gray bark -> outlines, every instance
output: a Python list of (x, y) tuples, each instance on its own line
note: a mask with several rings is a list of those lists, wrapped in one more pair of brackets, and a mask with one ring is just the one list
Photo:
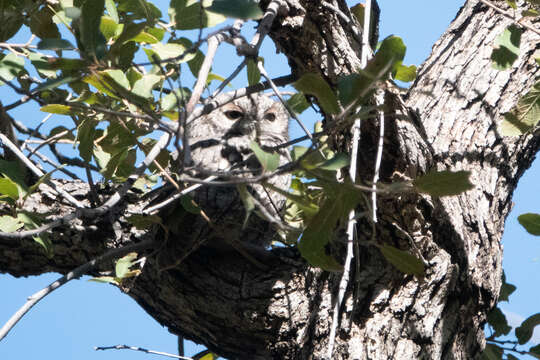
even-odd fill
[[(539, 36), (529, 32), (523, 33), (521, 55), (511, 70), (501, 72), (491, 69), (490, 56), (494, 39), (510, 21), (475, 1), (468, 1), (433, 49), (405, 100), (406, 109), (391, 90), (387, 90), (386, 103), (391, 106), (385, 119), (387, 128), (381, 181), (405, 177), (413, 178), (433, 168), (471, 171), (475, 189), (459, 196), (439, 199), (410, 193), (379, 198), (379, 225), (377, 229), (377, 241), (409, 249), (408, 241), (393, 223), (411, 234), (429, 264), (423, 279), (403, 275), (384, 260), (375, 247), (361, 247), (360, 269), (349, 288), (342, 308), (334, 359), (470, 359), (478, 355), (484, 345), (483, 325), (488, 311), (496, 302), (501, 282), (502, 249), (500, 241), (513, 190), (520, 176), (530, 165), (540, 145), (538, 136), (529, 135), (519, 138), (502, 138), (495, 127), (502, 113), (509, 110), (530, 87), (538, 73), (532, 54), (539, 48)], [(338, 276), (308, 267), (294, 250), (257, 251), (254, 255), (269, 268), (262, 270), (234, 252), (202, 247), (186, 255), (185, 244), (192, 243), (202, 230), (195, 217), (185, 213), (167, 249), (183, 262), (161, 271), (154, 256), (149, 256), (142, 273), (125, 290), (152, 316), (172, 332), (206, 345), (223, 356), (241, 359), (320, 359), (325, 357)], [(82, 219), (78, 224), (60, 228), (52, 234), (55, 256), (49, 260), (31, 240), (0, 240), (0, 271), (18, 276), (55, 271), (64, 273), (102, 253), (106, 248), (117, 247), (144, 237), (163, 237), (160, 231), (145, 233), (133, 230), (123, 217), (127, 207), (140, 208), (138, 196), (132, 195), (124, 205), (99, 221)], [(335, 86), (339, 76), (351, 73), (359, 66), (359, 46), (338, 20), (317, 2), (289, 0), (289, 17), (278, 17), (270, 33), (280, 50), (286, 54), (294, 73), (317, 72)], [(372, 176), (377, 125), (363, 122), (359, 176), (366, 180)], [(71, 211), (70, 207), (40, 193), (28, 205), (33, 211), (60, 214)], [(88, 198), (86, 184), (61, 182), (64, 189), (78, 192), (81, 199)], [(337, 148), (348, 149), (350, 134), (345, 132), (334, 139)], [(371, 227), (359, 223), (360, 242), (371, 237)]]

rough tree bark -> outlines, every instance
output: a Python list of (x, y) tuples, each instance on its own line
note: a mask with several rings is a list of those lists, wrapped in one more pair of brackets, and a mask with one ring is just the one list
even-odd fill
[[(522, 38), (521, 56), (510, 70), (502, 72), (491, 69), (490, 57), (494, 39), (511, 21), (476, 1), (466, 3), (441, 39), (435, 44), (432, 54), (420, 69), (418, 78), (402, 103), (391, 89), (387, 91), (386, 135), (381, 177), (382, 181), (405, 177), (413, 178), (434, 168), (471, 171), (475, 188), (460, 196), (439, 199), (413, 194), (380, 198), (377, 240), (408, 249), (409, 243), (400, 228), (411, 234), (429, 265), (423, 279), (403, 275), (386, 262), (375, 247), (361, 247), (361, 273), (356, 273), (342, 307), (334, 357), (338, 359), (407, 359), (420, 358), (471, 359), (484, 347), (483, 326), (487, 313), (496, 301), (501, 283), (502, 235), (505, 218), (511, 207), (511, 196), (521, 174), (529, 167), (540, 145), (538, 136), (529, 135), (518, 138), (502, 138), (497, 131), (497, 122), (531, 86), (538, 71), (532, 54), (539, 49), (540, 37), (526, 30)], [(271, 270), (261, 270), (232, 252), (226, 256), (202, 249), (191, 254), (175, 267), (160, 272), (154, 257), (149, 257), (140, 276), (126, 290), (147, 312), (172, 332), (201, 343), (220, 354), (233, 359), (319, 359), (325, 356), (338, 276), (307, 266), (293, 250), (277, 249), (260, 256)], [(55, 256), (49, 260), (32, 240), (0, 240), (0, 271), (18, 276), (54, 271), (64, 273), (98, 255), (108, 248), (162, 235), (159, 231), (144, 233), (132, 229), (123, 217), (128, 207), (135, 212), (141, 205), (135, 195), (98, 222), (82, 219), (76, 224), (59, 228), (52, 236)], [(322, 74), (330, 84), (359, 67), (359, 46), (336, 17), (316, 1), (287, 0), (288, 15), (277, 17), (270, 34), (280, 50), (286, 54), (295, 75), (311, 72)], [(360, 177), (368, 180), (372, 173), (377, 126), (364, 120), (359, 163)], [(27, 209), (59, 215), (73, 210), (69, 207), (41, 192), (32, 196)], [(89, 197), (86, 183), (59, 182), (59, 186), (83, 199)], [(359, 224), (360, 240), (371, 237), (371, 227)], [(349, 148), (347, 133), (335, 139), (336, 147)], [(181, 242), (190, 237), (190, 229), (182, 229)], [(336, 1), (340, 8), (346, 9), (345, 1)]]

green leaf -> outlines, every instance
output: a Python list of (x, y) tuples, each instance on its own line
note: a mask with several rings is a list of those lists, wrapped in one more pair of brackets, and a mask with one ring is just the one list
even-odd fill
[(204, 350), (192, 356), (193, 360), (216, 360), (220, 357), (209, 350)]
[(334, 258), (326, 253), (326, 245), (331, 241), (336, 227), (339, 221), (347, 216), (350, 211), (360, 202), (360, 198), (356, 192), (350, 192), (349, 188), (345, 186), (339, 186), (333, 183), (332, 186), (325, 188), (327, 197), (321, 206), (319, 211), (310, 221), (307, 227), (304, 231), (298, 245), (299, 250), (302, 255), (311, 265), (316, 266), (328, 271), (342, 271), (342, 265), (337, 262)]
[(151, 49), (144, 49), (149, 59), (153, 62), (152, 56), (153, 54), (157, 55), (159, 59), (164, 60), (168, 59), (177, 58), (182, 55), (184, 55), (183, 58), (178, 60), (180, 62), (185, 62), (190, 60), (194, 58), (195, 54), (191, 53), (187, 53), (187, 49), (184, 45), (177, 43), (169, 43), (165, 44), (161, 43), (151, 44)]
[(296, 93), (287, 100), (287, 102), (289, 106), (295, 113), (299, 114), (306, 110), (308, 108), (309, 108), (310, 104), (303, 93)]
[(91, 162), (94, 145), (94, 140), (96, 132), (95, 126), (99, 123), (93, 119), (89, 118), (84, 118), (82, 122), (78, 125), (77, 130), (77, 134), (76, 141), (79, 143), (78, 148), (80, 156), (87, 162)]
[(189, 100), (190, 94), (187, 89), (183, 88), (185, 89), (176, 89), (175, 88), (174, 93), (170, 93), (164, 96), (161, 100), (161, 107), (163, 111), (169, 111), (174, 109), (178, 106), (178, 102), (177, 99), (183, 100), (181, 99), (184, 99), (186, 103), (188, 98)]
[(5, 216), (0, 216), (0, 231), (9, 233), (14, 232), (18, 230), (24, 226), (24, 223), (13, 217), (12, 216), (4, 215)]
[[(193, 76), (198, 77), (199, 72), (204, 61), (205, 56), (198, 48), (196, 51), (191, 53), (195, 56), (189, 58), (188, 63), (189, 68)], [(174, 42), (183, 45), (186, 51), (193, 49), (193, 43), (189, 39), (185, 38), (180, 38)]]
[(57, 71), (52, 65), (51, 57), (48, 57), (42, 54), (32, 52), (28, 54), (28, 58), (29, 58), (32, 64), (36, 69), (41, 77), (56, 78), (57, 74)]
[[(17, 214), (18, 220), (24, 223), (25, 229), (32, 230), (38, 228), (41, 224), (42, 221), (34, 214), (22, 211)], [(34, 241), (41, 245), (45, 251), (47, 257), (51, 259), (54, 254), (53, 251), (53, 247), (48, 235), (49, 234), (44, 233), (33, 237)]]
[(25, 199), (31, 194), (35, 192), (39, 187), (42, 183), (48, 182), (51, 178), (53, 173), (60, 169), (64, 167), (64, 165), (61, 166), (41, 176), (36, 183), (33, 184), (29, 187), (28, 192), (25, 196)]
[(154, 26), (153, 25), (162, 15), (160, 10), (155, 5), (150, 2), (143, 0), (124, 0), (119, 2), (118, 10), (124, 12), (131, 13), (135, 18), (140, 19), (146, 19), (150, 25)]
[(132, 129), (125, 126), (120, 122), (115, 121), (111, 121), (109, 126), (106, 128), (105, 133), (101, 138), (99, 142), (100, 147), (105, 151), (111, 154), (114, 154), (124, 150), (137, 144), (137, 137), (138, 133)]
[(515, 1), (513, 0), (506, 0), (506, 3), (511, 7), (514, 9), (517, 9), (517, 5)]
[(394, 266), (400, 271), (406, 274), (411, 274), (419, 277), (424, 275), (424, 266), (421, 260), (415, 256), (405, 251), (401, 250), (389, 245), (382, 245), (378, 247), (386, 260)]
[(521, 12), (521, 16), (524, 17), (536, 17), (540, 15), (540, 12), (534, 9), (529, 9)]
[(88, 280), (88, 281), (104, 283), (110, 283), (118, 286), (120, 283), (117, 279), (116, 277), (108, 276), (101, 276), (99, 277), (94, 277)]
[(269, 153), (262, 150), (258, 144), (254, 141), (250, 142), (250, 147), (254, 153), (264, 170), (265, 171), (271, 172), (275, 170), (279, 167), (279, 163), (280, 157), (277, 152)]
[(81, 9), (80, 8), (71, 6), (72, 7), (65, 7), (64, 10), (65, 16), (68, 18), (75, 20), (79, 19), (82, 13)]
[(255, 209), (255, 204), (252, 196), (247, 189), (247, 186), (244, 184), (239, 184), (236, 186), (240, 199), (241, 199), (245, 209), (246, 214), (244, 220), (242, 227), (242, 229), (245, 229), (250, 216)]
[(105, 0), (105, 7), (109, 15), (116, 23), (120, 23), (120, 21), (114, 0)]
[(534, 328), (538, 325), (540, 325), (540, 313), (537, 313), (524, 320), (520, 326), (515, 329), (515, 334), (517, 338), (520, 345), (527, 343), (532, 337)]
[(540, 214), (531, 213), (527, 213), (519, 216), (518, 217), (518, 221), (526, 230), (528, 232), (533, 235), (540, 236)]
[(397, 80), (404, 82), (411, 82), (415, 80), (416, 76), (417, 67), (414, 65), (409, 66), (401, 65), (401, 64), (397, 66), (395, 76), (394, 74), (394, 79)]
[(531, 126), (520, 121), (515, 114), (510, 112), (503, 114), (504, 118), (499, 124), (498, 129), (503, 136), (511, 136), (513, 137), (522, 135), (533, 129), (534, 125)]
[(265, 183), (264, 186), (284, 196), (290, 201), (298, 206), (298, 208), (305, 212), (308, 216), (312, 216), (316, 214), (320, 209), (318, 205), (309, 200), (309, 197), (305, 193), (301, 195), (294, 194), (279, 188), (269, 183)]
[(339, 113), (339, 105), (336, 97), (333, 91), (326, 81), (318, 74), (310, 73), (306, 73), (297, 81), (293, 85), (297, 90), (307, 94), (315, 96), (317, 98), (320, 105), (325, 112), (329, 114), (335, 114)]
[(504, 350), (498, 346), (494, 344), (488, 343), (485, 348), (481, 355), (481, 360), (502, 360), (502, 356), (504, 352)]
[(540, 359), (540, 344), (539, 344), (535, 346), (534, 346), (529, 349), (529, 351), (535, 358)]
[[(38, 92), (50, 90), (54, 89), (62, 85), (73, 82), (74, 81), (79, 79), (78, 77), (70, 76), (59, 76), (58, 78), (49, 80), (39, 85), (31, 91), (34, 93), (34, 94)], [(76, 62), (79, 64), (81, 63)]]
[(0, 28), (0, 42), (4, 42), (9, 39), (17, 33), (23, 24), (25, 16), (22, 11), (21, 12), (17, 5), (21, 2), (18, 0), (2, 0), (0, 7), (0, 19), (2, 19), (2, 25)]
[(376, 81), (376, 79), (365, 72), (364, 72), (350, 74), (342, 77), (338, 81), (338, 92), (340, 101), (343, 106), (347, 106), (355, 101), (360, 100), (364, 97), (369, 94), (368, 90)]
[(15, 201), (19, 199), (19, 191), (16, 183), (14, 182), (10, 179), (2, 177), (0, 177), (0, 194), (8, 197)]
[(537, 125), (540, 120), (540, 82), (536, 82), (533, 86), (528, 93), (523, 96), (518, 100), (518, 104), (512, 109), (512, 113), (520, 124), (529, 129), (533, 129)]
[(349, 156), (343, 153), (338, 153), (332, 158), (328, 160), (321, 164), (318, 168), (324, 170), (335, 171), (340, 169), (350, 164), (350, 161)]
[(249, 58), (247, 61), (247, 73), (248, 83), (250, 86), (259, 83), (261, 75), (256, 63), (253, 59)]
[(115, 270), (116, 277), (119, 279), (123, 279), (124, 278), (129, 274), (131, 273), (130, 268), (134, 263), (138, 256), (137, 252), (132, 252), (119, 259), (116, 263)]
[(52, 19), (53, 15), (54, 15), (50, 9), (46, 7), (44, 7), (36, 11), (31, 14), (30, 19), (29, 26), (33, 34), (43, 39), (46, 38), (60, 38), (60, 34), (57, 27), (54, 23)]
[(492, 61), (492, 67), (498, 70), (508, 70), (519, 56), (520, 50), (520, 44), (522, 29), (513, 24), (506, 28), (503, 32), (495, 41), (495, 48), (492, 53), (491, 57)]
[[(204, 1), (201, 3), (185, 0), (171, 0), (169, 11), (169, 16), (175, 23), (176, 30), (189, 30), (215, 26), (226, 20), (225, 16), (207, 11), (204, 8), (212, 5), (212, 1)], [(204, 9), (200, 9), (202, 5)]]
[(503, 271), (501, 288), (500, 291), (499, 298), (499, 302), (503, 301), (507, 301), (508, 303), (509, 296), (516, 290), (516, 286), (513, 285), (506, 282), (506, 277), (504, 271)]
[(138, 35), (131, 39), (129, 40), (139, 43), (143, 43), (154, 44), (159, 43), (159, 40), (152, 35), (144, 31), (143, 31), (138, 34)]
[[(24, 59), (13, 54), (11, 52), (0, 60), (0, 75), (5, 81), (10, 81), (23, 71), (24, 71)], [(4, 84), (2, 80), (0, 80), (0, 85)]]
[(63, 50), (71, 50), (75, 49), (74, 45), (73, 45), (68, 41), (63, 39), (55, 38), (45, 38), (47, 39), (43, 39), (37, 44), (37, 48), (43, 50), (56, 50), (54, 51)]
[(495, 331), (492, 337), (497, 337), (501, 336), (506, 335), (513, 329), (508, 324), (506, 317), (499, 307), (495, 307), (488, 315), (487, 320), (489, 324)]
[(199, 206), (198, 206), (190, 195), (184, 195), (180, 197), (180, 202), (183, 208), (188, 212), (197, 215), (201, 214), (201, 210)]
[(214, 13), (220, 14), (229, 17), (233, 18), (237, 18), (246, 20), (251, 19), (258, 19), (262, 18), (263, 14), (257, 2), (252, 0), (214, 0), (211, 6), (207, 7), (206, 9)]
[(7, 178), (17, 185), (18, 193), (22, 196), (26, 195), (27, 187), (24, 178), (25, 171), (21, 166), (19, 162), (15, 161), (8, 161), (0, 159), (0, 174)]
[(70, 106), (61, 104), (49, 104), (40, 108), (40, 111), (45, 112), (56, 114), (60, 114), (65, 115), (70, 114), (72, 113), (72, 109)]
[(135, 82), (132, 92), (137, 95), (146, 98), (153, 99), (152, 89), (161, 81), (161, 77), (157, 75), (151, 74), (145, 74), (141, 79)]
[[(372, 9), (370, 24), (370, 32), (369, 36), (370, 42), (371, 49), (375, 49), (378, 41), (378, 34), (379, 18)], [(364, 28), (365, 8), (364, 4), (360, 3), (350, 8), (352, 14), (353, 14), (360, 25), (361, 30)]]
[(120, 147), (117, 149), (113, 149), (117, 152), (111, 153), (112, 155), (105, 167), (101, 172), (105, 179), (109, 180), (113, 178), (113, 177), (128, 158), (129, 153), (129, 149)]
[(414, 180), (413, 184), (419, 192), (428, 194), (434, 197), (450, 196), (457, 195), (475, 187), (470, 183), (469, 179), (470, 175), (470, 171), (459, 171), (455, 172), (449, 171), (433, 171)]
[(162, 219), (157, 215), (147, 215), (135, 214), (126, 218), (126, 219), (130, 224), (134, 225), (137, 230), (145, 230), (150, 229), (153, 225), (158, 224), (162, 224)]
[(392, 71), (394, 77), (405, 56), (406, 48), (401, 38), (393, 35), (386, 38), (382, 41), (378, 51), (375, 54), (373, 59), (367, 64), (366, 71), (374, 78), (379, 79), (384, 77), (388, 71)]
[(107, 16), (102, 16), (101, 19), (100, 26), (100, 30), (104, 37), (108, 40), (112, 38), (116, 38), (120, 36), (122, 33), (124, 28), (124, 24), (119, 24), (116, 22), (111, 18)]
[(81, 11), (80, 24), (80, 34), (81, 50), (85, 53), (87, 58), (93, 60), (94, 57), (100, 59), (104, 57), (106, 49), (106, 40), (100, 30), (101, 17), (104, 10), (104, 0), (92, 0), (90, 1), (85, 1), (82, 6)]

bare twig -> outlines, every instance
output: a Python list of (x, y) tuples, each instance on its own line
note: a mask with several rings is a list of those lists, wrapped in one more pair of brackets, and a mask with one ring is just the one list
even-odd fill
[(493, 9), (502, 15), (512, 20), (515, 25), (525, 28), (539, 35), (540, 35), (540, 30), (526, 23), (520, 21), (521, 19), (517, 20), (512, 12), (508, 12), (496, 6), (492, 1), (486, 0), (478, 0), (489, 7)]
[(155, 244), (153, 240), (148, 240), (135, 244), (127, 245), (127, 246), (110, 250), (104, 254), (78, 267), (41, 290), (29, 297), (27, 301), (6, 323), (0, 330), (0, 342), (9, 332), (26, 313), (43, 298), (72, 279), (76, 279), (93, 269), (98, 264), (129, 253), (135, 251), (140, 251), (151, 247)]
[[(201, 183), (199, 184), (195, 184), (184, 189), (167, 198), (167, 199), (155, 205), (144, 210), (142, 214), (151, 214), (160, 209), (175, 201), (181, 197), (197, 189), (204, 185)], [(203, 180), (206, 182), (210, 182), (218, 177), (216, 176), (211, 176)]]
[[(265, 37), (268, 33), (280, 7), (280, 1), (271, 1), (266, 10), (261, 21), (260, 22), (256, 32), (253, 37), (250, 43), (252, 48), (249, 50), (250, 54), (246, 54), (247, 49), (237, 49), (241, 52), (254, 58), (256, 58), (259, 50)], [(233, 72), (229, 77), (222, 82), (212, 95), (212, 98), (216, 97), (224, 88), (228, 84), (229, 84), (247, 64), (247, 58), (244, 58), (242, 62)]]
[[(229, 25), (215, 31), (211, 32), (205, 37), (201, 38), (188, 49), (181, 54), (175, 57), (162, 59), (159, 60), (158, 63), (176, 63), (180, 62), (188, 55), (194, 53), (198, 50), (200, 46), (210, 38), (216, 35), (224, 33), (231, 30), (233, 26)], [(138, 63), (137, 66), (143, 66), (154, 65), (157, 63), (153, 60), (152, 62)]]
[[(41, 177), (45, 175), (40, 169), (35, 166), (33, 162), (29, 160), (11, 140), (3, 134), (0, 133), (0, 139), (4, 145), (5, 145), (26, 165), (36, 176)], [(47, 180), (47, 184), (53, 188), (56, 192), (62, 196), (76, 207), (84, 209), (85, 205), (81, 203), (68, 193), (60, 189), (56, 189), (55, 185), (51, 182)]]
[(80, 208), (73, 212), (68, 214), (61, 218), (32, 230), (10, 233), (4, 232), (0, 232), (0, 237), (11, 239), (19, 239), (36, 235), (67, 223), (77, 218), (83, 217), (94, 218), (103, 215), (112, 209), (126, 194), (137, 180), (167, 145), (171, 137), (170, 133), (164, 133), (148, 154), (141, 164), (136, 168), (134, 172), (127, 180), (104, 204), (97, 208), (91, 209), (82, 209)]
[[(211, 97), (204, 101), (203, 106), (195, 109), (189, 116), (187, 120), (187, 124), (196, 119), (207, 114), (220, 107), (236, 99), (255, 93), (263, 91), (270, 88), (272, 86), (266, 81), (261, 83), (250, 86), (225, 93), (215, 97)], [(295, 77), (291, 75), (288, 75), (272, 79), (276, 86), (285, 86), (295, 81)]]
[[(351, 262), (354, 249), (353, 245), (354, 241), (355, 227), (356, 222), (355, 209), (352, 209), (349, 215), (349, 219), (347, 231), (347, 250), (343, 273), (339, 286), (338, 295), (334, 305), (332, 323), (329, 338), (327, 357), (332, 358), (333, 351), (337, 327), (339, 322), (339, 311), (342, 304), (349, 281)], [(349, 170), (349, 175), (353, 184), (356, 182), (358, 152), (358, 148), (360, 139), (361, 121), (359, 116), (355, 120), (352, 131), (353, 135), (352, 143), (351, 164)], [(369, 46), (369, 36), (372, 1), (366, 0), (365, 6), (361, 64), (362, 68), (366, 67), (369, 56), (368, 52)], [(360, 260), (356, 259), (357, 263)]]
[(65, 174), (75, 180), (76, 179), (80, 179), (77, 175), (70, 171), (66, 169), (61, 167), (61, 165), (50, 159), (43, 154), (29, 146), (28, 143), (31, 143), (27, 141), (26, 144), (22, 144), (23, 151), (25, 148), (29, 150), (31, 154), (38, 156), (43, 162), (47, 163)]
[(284, 99), (280, 93), (276, 86), (272, 80), (268, 75), (261, 61), (258, 61), (257, 64), (259, 70), (262, 76), (265, 78), (272, 88), (275, 94), (290, 114), (295, 120), (313, 143), (316, 142), (312, 135), (310, 131), (306, 128), (302, 121), (297, 117), (295, 113)]
[[(385, 122), (384, 124), (385, 119), (384, 112), (381, 111), (379, 115), (379, 136), (377, 150), (374, 172), (372, 188), (375, 190), (371, 195), (372, 201), (372, 216), (373, 222), (377, 223), (377, 195), (376, 191), (377, 187), (377, 183), (379, 179), (380, 167), (382, 159), (383, 146), (384, 142)], [(379, 89), (379, 94), (375, 95), (375, 100), (379, 106), (384, 105), (384, 91)]]
[[(208, 75), (215, 55), (218, 47), (222, 40), (222, 36), (217, 35), (208, 39), (208, 50), (200, 69), (198, 75), (196, 83), (191, 96), (186, 106), (186, 113), (189, 114), (193, 111), (196, 105), (199, 101), (202, 93), (206, 85)], [(189, 129), (186, 125), (184, 120), (183, 129), (183, 150), (184, 159), (183, 164), (187, 165), (191, 164), (191, 155), (189, 141)]]
[(119, 350), (129, 350), (138, 351), (146, 353), (164, 356), (183, 360), (193, 360), (193, 358), (162, 352), (151, 350), (146, 349), (144, 348), (125, 345), (116, 345), (114, 346), (100, 347), (96, 347), (93, 349), (97, 351), (102, 350), (102, 351), (106, 350), (110, 350), (112, 349)]

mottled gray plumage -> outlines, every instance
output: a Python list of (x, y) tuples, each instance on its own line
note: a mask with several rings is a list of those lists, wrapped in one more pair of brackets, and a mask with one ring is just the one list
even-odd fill
[[(281, 103), (274, 101), (265, 95), (252, 95), (235, 100), (188, 124), (188, 130), (193, 170), (194, 174), (202, 175), (216, 172), (229, 173), (233, 171), (237, 177), (252, 177), (261, 173), (260, 165), (254, 156), (250, 148), (251, 141), (256, 141), (262, 148), (270, 148), (288, 141), (288, 123), (289, 119), (287, 111)], [(218, 209), (237, 208), (239, 203), (239, 196), (234, 186), (223, 187), (207, 186), (205, 190), (198, 192), (196, 198), (200, 205)], [(285, 204), (285, 197), (258, 184), (249, 184), (248, 188), (270, 214), (277, 217)], [(290, 184), (290, 174), (282, 174), (269, 179), (270, 183), (286, 191)], [(287, 163), (287, 153), (283, 148), (280, 152), (280, 164)], [(244, 218), (237, 213), (231, 221), (242, 222)]]

